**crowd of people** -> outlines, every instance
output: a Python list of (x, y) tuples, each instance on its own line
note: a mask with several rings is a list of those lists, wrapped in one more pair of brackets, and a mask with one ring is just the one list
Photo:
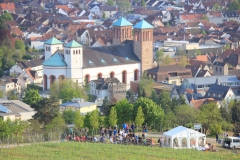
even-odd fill
[[(109, 139), (110, 143), (117, 144), (130, 144), (137, 145), (154, 146), (154, 139), (152, 138), (147, 138), (146, 136), (146, 132), (148, 132), (146, 124), (145, 126), (144, 126), (140, 133), (135, 132), (135, 125), (133, 124), (129, 125), (127, 124), (123, 124), (121, 129), (117, 129), (119, 128), (116, 126), (112, 128), (105, 128), (101, 127), (99, 131), (100, 136), (99, 137), (95, 136), (81, 135), (77, 136), (73, 134), (69, 134), (66, 138), (63, 134), (62, 139), (63, 142), (65, 138), (66, 139), (70, 141), (85, 142), (97, 142), (106, 143)], [(163, 141), (161, 137), (158, 140), (159, 146), (162, 147)]]

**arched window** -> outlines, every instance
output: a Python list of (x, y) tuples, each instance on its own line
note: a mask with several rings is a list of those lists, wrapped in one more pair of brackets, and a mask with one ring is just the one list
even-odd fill
[(44, 89), (47, 89), (47, 77), (48, 76), (44, 75)]
[(75, 50), (73, 50), (73, 54), (75, 54)]
[(135, 70), (134, 71), (134, 81), (140, 80), (139, 79), (139, 70), (137, 69)]
[(113, 72), (110, 73), (110, 78), (114, 78), (115, 77), (115, 73)]
[(86, 75), (85, 76), (85, 82), (89, 82), (90, 80), (90, 75), (88, 74)]
[(126, 83), (127, 79), (127, 73), (128, 72), (124, 71), (122, 73), (122, 83)]
[(102, 78), (102, 73), (99, 73), (97, 76), (98, 79)]
[(64, 80), (65, 78), (65, 76), (63, 75), (61, 75), (57, 78), (60, 80)]
[(56, 78), (54, 75), (51, 75), (50, 78), (50, 84), (51, 86), (54, 82)]

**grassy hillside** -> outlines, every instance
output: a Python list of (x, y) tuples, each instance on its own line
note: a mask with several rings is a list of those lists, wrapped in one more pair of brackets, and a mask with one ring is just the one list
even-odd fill
[(48, 160), (52, 159), (61, 160), (69, 160), (67, 159), (76, 160), (82, 159), (87, 160), (94, 160), (98, 159), (107, 160), (123, 160), (127, 159), (131, 160), (156, 159), (154, 160), (164, 159), (168, 160), (170, 159), (185, 160), (189, 159), (190, 160), (194, 159), (195, 160), (199, 159), (204, 160), (226, 159), (227, 160), (240, 160), (240, 154), (230, 150), (226, 152), (222, 150), (218, 152), (206, 152), (187, 149), (172, 149), (168, 148), (148, 147), (144, 146), (122, 145), (111, 144), (91, 143), (67, 142), (62, 143), (54, 143), (34, 144), (22, 147), (12, 148), (0, 148), (0, 159), (9, 160), (35, 160), (40, 159)]

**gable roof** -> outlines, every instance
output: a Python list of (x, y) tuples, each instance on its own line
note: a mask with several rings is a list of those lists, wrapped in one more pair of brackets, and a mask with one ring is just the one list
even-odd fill
[(57, 44), (61, 44), (63, 43), (54, 37), (50, 38), (52, 39), (47, 40), (44, 44), (48, 44), (53, 45)]
[(58, 67), (67, 66), (66, 61), (65, 63), (64, 59), (60, 53), (57, 52), (54, 54), (48, 59), (41, 64), (45, 66), (49, 66)]
[(150, 29), (155, 28), (153, 26), (148, 23), (144, 20), (143, 20), (139, 22), (133, 26), (133, 28), (138, 29)]
[(92, 80), (96, 85), (96, 90), (104, 90), (108, 89), (109, 83), (119, 83), (120, 81), (116, 78), (111, 78), (103, 79), (105, 78), (101, 78), (97, 80)]
[(74, 40), (71, 41), (64, 46), (65, 47), (69, 48), (73, 48), (82, 47), (82, 45), (81, 45)]
[(41, 58), (37, 58), (39, 59), (28, 60), (30, 61), (25, 61), (17, 63), (18, 66), (22, 69), (31, 68), (42, 65), (43, 59)]
[[(227, 93), (230, 89), (230, 87), (229, 86), (225, 86), (216, 84), (212, 84), (205, 95), (204, 98), (214, 98), (216, 100), (220, 100), (224, 99), (227, 94)], [(214, 94), (215, 94), (215, 96), (211, 95)]]
[(131, 23), (124, 18), (121, 18), (117, 20), (117, 21), (113, 23), (113, 26), (120, 26), (118, 27), (125, 26), (132, 26), (132, 23)]

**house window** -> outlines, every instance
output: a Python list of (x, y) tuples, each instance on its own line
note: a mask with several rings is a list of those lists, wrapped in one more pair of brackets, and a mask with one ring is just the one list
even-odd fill
[(219, 94), (219, 99), (221, 96), (221, 94)]
[(218, 67), (217, 66), (215, 70), (216, 70), (217, 73), (218, 71)]
[(100, 91), (98, 89), (98, 95), (100, 95)]
[(97, 75), (98, 79), (102, 78), (102, 73), (100, 73)]
[(220, 74), (222, 72), (222, 68), (220, 66), (219, 70)]
[(213, 97), (215, 97), (215, 93), (213, 93)]
[(114, 78), (115, 74), (116, 73), (112, 72), (110, 74), (110, 78)]
[(128, 72), (124, 71), (122, 73), (122, 83), (126, 83), (127, 77), (127, 73)]
[(208, 96), (210, 96), (210, 93), (208, 93)]
[(134, 79), (136, 82), (139, 78), (138, 79), (139, 75), (138, 77), (139, 74), (139, 71), (136, 69), (134, 72)]

